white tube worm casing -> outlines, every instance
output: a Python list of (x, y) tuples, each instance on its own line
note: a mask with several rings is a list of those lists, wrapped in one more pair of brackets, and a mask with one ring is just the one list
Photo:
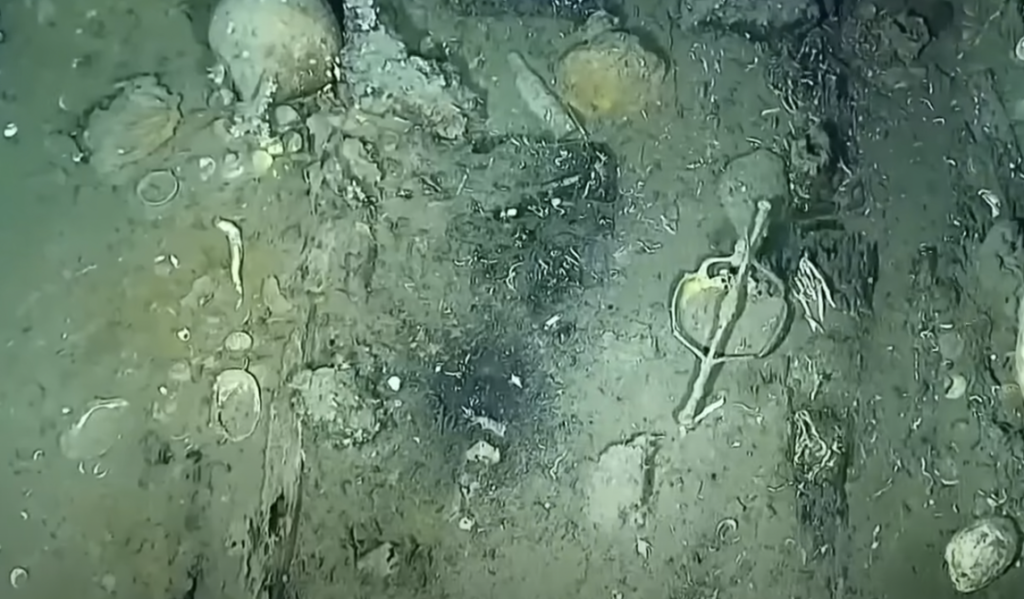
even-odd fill
[(225, 234), (228, 241), (229, 251), (229, 271), (231, 280), (234, 287), (239, 296), (239, 303), (244, 296), (244, 291), (241, 273), (241, 269), (243, 258), (243, 247), (242, 236), (240, 228), (237, 224), (230, 220), (218, 217), (214, 221), (214, 226)]

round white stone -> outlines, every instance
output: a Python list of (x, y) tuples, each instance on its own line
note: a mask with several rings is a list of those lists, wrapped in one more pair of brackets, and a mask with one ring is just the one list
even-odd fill
[(394, 392), (398, 392), (401, 388), (402, 383), (401, 379), (397, 376), (393, 376), (388, 377), (386, 382), (387, 386)]

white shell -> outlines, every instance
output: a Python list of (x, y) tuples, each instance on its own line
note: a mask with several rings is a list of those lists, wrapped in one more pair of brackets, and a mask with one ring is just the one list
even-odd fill
[(1014, 521), (1005, 517), (994, 517), (978, 520), (958, 531), (949, 542), (945, 550), (945, 559), (949, 575), (956, 590), (962, 593), (974, 592), (990, 584), (1004, 573), (1016, 558), (1020, 549), (1020, 534)]
[(1017, 60), (1024, 63), (1024, 37), (1021, 37), (1016, 43), (1014, 49), (1014, 55)]
[(200, 180), (204, 182), (209, 180), (213, 175), (217, 168), (217, 162), (211, 157), (205, 156), (198, 159), (199, 174)]
[(228, 369), (219, 373), (215, 379), (213, 388), (214, 398), (212, 409), (212, 424), (219, 429), (224, 438), (232, 442), (239, 442), (249, 438), (256, 431), (261, 419), (262, 401), (259, 383), (250, 372), (240, 369)]
[(277, 138), (268, 141), (264, 146), (264, 151), (272, 157), (282, 156), (286, 151), (284, 143), (281, 139)]
[(227, 351), (236, 353), (248, 351), (253, 345), (253, 339), (251, 335), (243, 331), (236, 331), (229, 334), (225, 339), (223, 345)]
[(9, 582), (11, 587), (15, 589), (20, 588), (25, 581), (27, 581), (29, 575), (27, 569), (20, 567), (14, 567), (9, 574)]
[(274, 162), (274, 158), (272, 154), (265, 150), (260, 149), (255, 151), (250, 155), (250, 160), (253, 176), (260, 177), (269, 172)]
[(944, 396), (947, 399), (955, 400), (963, 398), (966, 394), (968, 383), (966, 378), (963, 374), (954, 373), (946, 377)]
[(222, 175), (224, 179), (229, 180), (235, 179), (239, 177), (243, 174), (245, 168), (239, 155), (235, 153), (229, 153), (225, 155), (223, 166)]

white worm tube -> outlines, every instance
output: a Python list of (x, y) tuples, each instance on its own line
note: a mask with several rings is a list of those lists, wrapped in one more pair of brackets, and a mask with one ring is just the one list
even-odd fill
[(227, 239), (229, 247), (229, 257), (230, 261), (229, 270), (232, 283), (239, 296), (239, 305), (244, 297), (244, 292), (241, 274), (241, 270), (243, 258), (243, 246), (241, 229), (237, 224), (230, 220), (218, 217), (212, 222), (216, 228), (223, 232)]
[(1024, 391), (1024, 293), (1018, 297), (1017, 326), (1017, 332), (1014, 356), (1014, 367), (1015, 381), (1020, 389)]

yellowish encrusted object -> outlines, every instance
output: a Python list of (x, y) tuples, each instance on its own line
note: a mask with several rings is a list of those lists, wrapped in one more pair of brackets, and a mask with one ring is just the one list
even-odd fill
[(582, 40), (567, 51), (557, 66), (556, 76), (559, 92), (565, 102), (585, 118), (621, 117), (636, 113), (658, 100), (666, 72), (666, 65), (661, 58), (643, 47), (636, 36), (615, 27), (615, 22), (604, 19), (600, 21), (590, 21), (583, 31)]
[(728, 277), (725, 275), (710, 276), (706, 274), (698, 272), (689, 274), (683, 277), (679, 284), (680, 286), (678, 293), (678, 304), (675, 309), (681, 310), (692, 301), (706, 292), (712, 291), (717, 294), (725, 291), (728, 284)]

